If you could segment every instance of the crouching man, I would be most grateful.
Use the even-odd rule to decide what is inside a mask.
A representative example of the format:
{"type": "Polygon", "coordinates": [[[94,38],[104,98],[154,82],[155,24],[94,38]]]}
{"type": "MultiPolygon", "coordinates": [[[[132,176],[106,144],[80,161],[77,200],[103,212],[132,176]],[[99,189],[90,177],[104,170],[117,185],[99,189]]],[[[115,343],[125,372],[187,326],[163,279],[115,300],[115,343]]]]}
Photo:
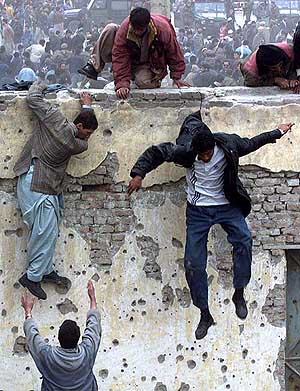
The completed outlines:
{"type": "Polygon", "coordinates": [[[100,314],[97,308],[95,293],[93,284],[90,280],[87,287],[90,303],[90,309],[87,315],[86,328],[82,337],[82,342],[78,344],[80,336],[80,329],[76,322],[71,320],[65,320],[60,327],[58,333],[58,339],[61,346],[52,346],[45,342],[44,338],[40,335],[36,324],[32,317],[32,311],[34,304],[34,298],[26,292],[22,297],[22,304],[25,314],[24,330],[28,345],[29,351],[39,371],[42,375],[42,379],[41,391],[64,391],[68,390],[79,391],[94,391],[98,390],[97,382],[93,372],[93,367],[100,344],[101,332],[100,314]]]}
{"type": "Polygon", "coordinates": [[[248,313],[244,295],[244,289],[249,282],[251,275],[252,247],[252,237],[245,220],[251,209],[251,200],[238,177],[238,171],[239,157],[246,155],[269,143],[274,143],[279,139],[292,127],[292,123],[279,125],[277,129],[260,134],[252,138],[242,138],[236,134],[214,133],[202,122],[199,112],[187,117],[182,126],[176,145],[170,142],[160,144],[149,148],[141,155],[132,169],[130,174],[133,179],[129,183],[128,191],[130,195],[142,186],[142,182],[145,176],[164,162],[172,162],[186,167],[187,193],[185,265],[186,278],[190,289],[193,304],[200,309],[201,315],[195,334],[197,340],[205,337],[209,328],[214,322],[208,303],[207,258],[207,248],[208,234],[211,227],[219,223],[228,235],[228,241],[233,245],[233,282],[235,290],[232,299],[235,306],[237,316],[242,319],[246,318],[248,313]]]}
{"type": "Polygon", "coordinates": [[[97,79],[98,75],[103,69],[106,63],[112,63],[113,74],[116,94],[118,98],[127,99],[130,91],[130,81],[133,80],[138,88],[148,89],[159,88],[163,79],[168,73],[168,68],[170,71],[170,76],[174,83],[179,88],[190,85],[182,79],[185,71],[185,65],[184,58],[177,40],[175,31],[169,19],[162,15],[152,14],[145,8],[137,7],[131,11],[130,16],[123,21],[120,26],[113,24],[109,24],[105,27],[96,43],[91,57],[87,65],[77,71],[90,79],[97,79]]]}
{"type": "Polygon", "coordinates": [[[26,144],[14,168],[15,173],[18,177],[17,192],[18,203],[21,210],[24,222],[30,230],[27,245],[27,253],[28,267],[27,271],[19,280],[20,284],[37,297],[44,300],[48,297],[41,286],[41,282],[48,282],[64,286],[69,284],[68,279],[59,276],[53,268],[53,258],[59,231],[59,225],[63,203],[62,193],[66,169],[71,156],[87,150],[89,137],[98,126],[98,122],[91,107],[92,99],[91,95],[85,92],[81,94],[82,109],[73,122],[69,122],[59,109],[53,107],[44,98],[43,93],[47,85],[39,81],[32,85],[27,96],[27,104],[36,116],[38,120],[30,138],[26,144]]]}

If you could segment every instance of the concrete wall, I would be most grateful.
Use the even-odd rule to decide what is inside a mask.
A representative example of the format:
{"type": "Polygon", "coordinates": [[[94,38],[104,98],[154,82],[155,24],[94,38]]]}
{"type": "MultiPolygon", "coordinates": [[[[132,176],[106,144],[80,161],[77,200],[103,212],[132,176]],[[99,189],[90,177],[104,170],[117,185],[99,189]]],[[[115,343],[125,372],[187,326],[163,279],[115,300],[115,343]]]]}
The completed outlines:
{"type": "MultiPolygon", "coordinates": [[[[212,130],[231,132],[250,137],[262,131],[271,129],[281,122],[298,121],[299,98],[289,94],[281,95],[277,89],[224,89],[159,90],[150,92],[136,91],[126,103],[117,101],[112,93],[94,90],[96,112],[100,126],[90,140],[90,146],[87,152],[72,159],[69,166],[65,196],[66,208],[55,259],[57,270],[72,279],[72,288],[64,295],[47,286],[48,301],[36,303],[34,312],[41,334],[52,343],[57,343],[57,328],[65,318],[76,319],[83,328],[88,304],[85,288],[89,277],[95,281],[103,321],[103,337],[94,370],[101,390],[124,391],[181,391],[194,390],[275,391],[284,390],[285,304],[285,249],[300,245],[299,225],[300,196],[299,177],[299,125],[287,136],[275,145],[269,145],[241,160],[241,177],[252,197],[253,207],[249,222],[254,238],[253,277],[246,293],[250,314],[245,322],[235,316],[232,301],[231,250],[221,229],[217,227],[212,230],[209,241],[209,256],[210,306],[216,322],[203,341],[195,341],[194,330],[199,320],[198,310],[192,306],[183,268],[185,233],[185,217],[184,170],[167,163],[147,177],[144,189],[129,199],[125,193],[130,169],[139,154],[152,143],[175,140],[184,117],[198,108],[203,97],[203,117],[212,130]]],[[[4,94],[0,96],[0,216],[0,272],[1,278],[0,391],[39,391],[40,376],[27,352],[22,330],[23,312],[20,306],[21,289],[17,280],[26,267],[26,229],[16,208],[15,181],[12,168],[36,121],[26,107],[24,95],[4,94]]],[[[53,104],[58,104],[70,119],[74,118],[80,104],[74,96],[57,98],[50,94],[53,104]]]]}

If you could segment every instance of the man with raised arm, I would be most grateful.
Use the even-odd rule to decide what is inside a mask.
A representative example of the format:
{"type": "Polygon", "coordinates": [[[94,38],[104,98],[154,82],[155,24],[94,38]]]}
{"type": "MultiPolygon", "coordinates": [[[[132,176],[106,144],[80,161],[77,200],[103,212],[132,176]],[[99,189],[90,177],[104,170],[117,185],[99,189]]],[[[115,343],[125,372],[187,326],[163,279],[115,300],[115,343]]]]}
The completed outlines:
{"type": "Polygon", "coordinates": [[[98,390],[97,382],[93,372],[93,367],[100,344],[101,334],[101,320],[97,305],[93,283],[89,280],[87,288],[90,301],[90,309],[87,314],[86,327],[82,337],[82,342],[78,343],[80,336],[80,329],[76,322],[72,320],[65,320],[61,325],[58,332],[58,339],[61,346],[52,346],[45,342],[44,338],[40,334],[36,324],[32,316],[32,312],[34,305],[34,298],[26,292],[22,297],[21,303],[25,313],[24,330],[29,351],[42,377],[41,391],[94,391],[98,390]]]}
{"type": "Polygon", "coordinates": [[[252,237],[247,225],[245,218],[251,211],[251,201],[249,196],[238,177],[238,170],[239,158],[248,154],[269,143],[274,143],[290,130],[293,124],[281,124],[274,130],[260,134],[252,138],[242,138],[236,134],[214,133],[203,123],[199,112],[187,116],[181,128],[180,134],[175,144],[168,142],[149,147],[138,159],[131,171],[131,179],[128,189],[129,195],[141,188],[144,177],[164,162],[171,162],[184,166],[187,170],[186,176],[187,186],[186,229],[185,264],[186,279],[190,289],[193,304],[200,309],[200,321],[195,332],[196,339],[201,339],[205,337],[209,328],[214,322],[209,309],[208,299],[207,262],[207,244],[209,229],[216,224],[220,224],[227,234],[228,240],[233,246],[233,283],[235,290],[232,299],[235,306],[237,316],[241,319],[246,319],[248,312],[244,296],[244,289],[249,282],[251,275],[252,247],[252,237]]]}
{"type": "Polygon", "coordinates": [[[44,82],[38,81],[33,84],[29,90],[27,97],[27,105],[33,112],[37,120],[34,124],[32,135],[25,145],[21,154],[14,168],[14,172],[18,176],[17,193],[18,202],[22,213],[23,220],[30,230],[27,243],[27,256],[28,266],[27,271],[19,280],[20,284],[25,287],[34,295],[40,299],[46,300],[47,296],[40,283],[53,283],[65,287],[70,285],[68,279],[58,275],[53,266],[53,258],[59,231],[59,226],[63,204],[63,197],[62,193],[67,166],[71,156],[75,155],[87,150],[89,137],[98,126],[97,120],[91,107],[92,99],[91,95],[86,92],[81,93],[81,110],[73,122],[68,121],[58,108],[51,105],[43,96],[47,86],[44,82]]]}

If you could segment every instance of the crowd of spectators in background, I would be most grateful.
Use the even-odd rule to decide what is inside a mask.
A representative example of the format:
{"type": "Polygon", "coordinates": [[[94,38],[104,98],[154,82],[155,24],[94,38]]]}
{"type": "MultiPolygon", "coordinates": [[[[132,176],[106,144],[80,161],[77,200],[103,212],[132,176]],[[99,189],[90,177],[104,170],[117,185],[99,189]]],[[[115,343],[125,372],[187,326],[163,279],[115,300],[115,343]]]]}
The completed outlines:
{"type": "MultiPolygon", "coordinates": [[[[51,84],[59,83],[69,87],[82,87],[83,77],[76,71],[86,64],[91,50],[105,24],[96,25],[90,17],[87,10],[88,0],[0,0],[1,26],[0,33],[0,86],[22,80],[35,80],[37,76],[43,77],[51,84]],[[65,23],[64,10],[75,8],[81,8],[80,23],[71,30],[65,23]]],[[[208,25],[197,19],[193,10],[193,2],[189,0],[176,0],[171,3],[178,40],[183,51],[186,63],[186,80],[193,86],[202,87],[243,85],[243,80],[238,65],[261,44],[273,42],[291,42],[296,25],[281,17],[275,2],[261,1],[255,8],[252,0],[244,2],[242,23],[238,24],[234,4],[231,0],[225,0],[226,18],[223,23],[212,23],[208,25]]],[[[103,72],[104,83],[113,80],[109,68],[103,72]]],[[[132,7],[139,5],[150,7],[151,1],[132,1],[132,7]]],[[[91,87],[103,87],[102,81],[89,81],[91,87]]]]}
{"type": "Polygon", "coordinates": [[[78,69],[84,65],[103,25],[97,26],[89,21],[87,9],[88,0],[59,1],[51,0],[5,0],[0,6],[1,17],[0,52],[0,86],[22,80],[33,81],[39,76],[46,79],[51,85],[56,83],[71,87],[77,87],[83,77],[77,73],[78,69]],[[66,27],[64,11],[76,7],[80,8],[79,23],[74,32],[66,27]]]}
{"type": "Polygon", "coordinates": [[[201,87],[230,86],[243,85],[243,78],[239,69],[240,63],[261,45],[269,43],[292,43],[297,22],[291,20],[287,17],[281,17],[278,7],[274,1],[264,1],[256,2],[247,0],[243,1],[243,8],[239,10],[242,16],[238,22],[236,18],[237,9],[235,9],[236,2],[225,0],[226,20],[220,23],[205,23],[194,16],[192,0],[176,0],[173,5],[173,11],[175,15],[175,25],[179,26],[177,36],[186,60],[186,80],[193,86],[201,87]]]}

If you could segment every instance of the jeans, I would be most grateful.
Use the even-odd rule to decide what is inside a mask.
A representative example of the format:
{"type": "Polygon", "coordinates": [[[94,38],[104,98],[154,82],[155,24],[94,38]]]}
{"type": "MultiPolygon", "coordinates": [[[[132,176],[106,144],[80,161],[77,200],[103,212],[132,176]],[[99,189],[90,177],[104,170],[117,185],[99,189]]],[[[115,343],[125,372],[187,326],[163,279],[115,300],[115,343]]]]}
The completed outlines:
{"type": "Polygon", "coordinates": [[[186,217],[187,235],[185,251],[185,271],[187,282],[189,286],[193,303],[197,307],[201,309],[208,309],[208,288],[206,266],[207,268],[207,243],[209,230],[215,224],[220,224],[227,234],[227,238],[233,247],[233,284],[235,289],[244,288],[249,282],[251,275],[252,247],[252,237],[243,215],[241,209],[230,204],[217,206],[195,206],[188,203],[186,211],[186,217]]]}

